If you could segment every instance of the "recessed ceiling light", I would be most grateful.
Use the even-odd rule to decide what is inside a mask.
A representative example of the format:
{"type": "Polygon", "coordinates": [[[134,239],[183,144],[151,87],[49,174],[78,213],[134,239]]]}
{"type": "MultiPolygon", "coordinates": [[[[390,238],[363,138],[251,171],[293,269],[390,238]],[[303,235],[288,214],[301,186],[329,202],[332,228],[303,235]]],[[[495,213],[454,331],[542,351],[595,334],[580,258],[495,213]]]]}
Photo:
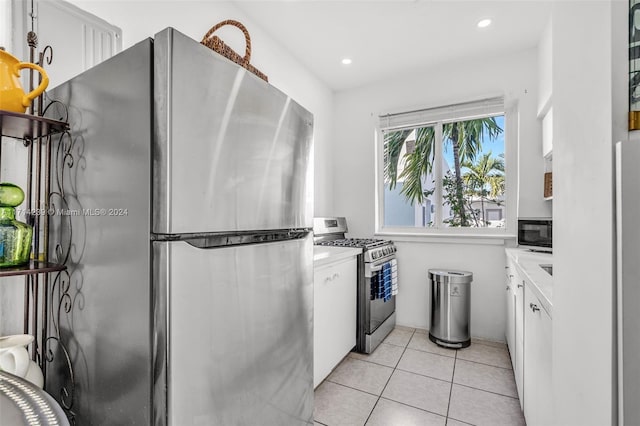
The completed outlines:
{"type": "Polygon", "coordinates": [[[481,19],[477,24],[478,27],[480,28],[484,28],[488,27],[491,23],[492,22],[491,19],[481,19]]]}
{"type": "Polygon", "coordinates": [[[341,62],[344,65],[350,65],[352,62],[353,61],[349,58],[343,58],[341,62]]]}

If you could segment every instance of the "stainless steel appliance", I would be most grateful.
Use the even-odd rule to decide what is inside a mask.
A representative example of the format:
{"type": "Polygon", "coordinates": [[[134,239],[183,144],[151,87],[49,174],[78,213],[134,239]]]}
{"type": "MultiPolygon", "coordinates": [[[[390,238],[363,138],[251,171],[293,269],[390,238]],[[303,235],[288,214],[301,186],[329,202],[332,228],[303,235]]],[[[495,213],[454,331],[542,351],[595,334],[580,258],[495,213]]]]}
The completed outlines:
{"type": "MultiPolygon", "coordinates": [[[[65,104],[72,133],[57,146],[54,162],[74,161],[68,175],[54,180],[53,204],[60,208],[96,210],[101,214],[54,216],[51,248],[71,240],[69,313],[61,324],[61,335],[68,340],[75,373],[74,410],[77,424],[236,425],[312,424],[313,418],[312,320],[313,296],[312,185],[312,115],[285,94],[245,70],[170,27],[56,88],[48,96],[65,104]]],[[[65,109],[53,104],[50,114],[64,117],[65,109]]],[[[64,380],[63,374],[51,374],[49,381],[64,380]]]]}
{"type": "Polygon", "coordinates": [[[517,242],[519,247],[526,248],[533,251],[552,252],[552,218],[518,218],[518,223],[517,242]]]}
{"type": "Polygon", "coordinates": [[[640,425],[640,405],[637,398],[640,393],[640,333],[637,328],[640,323],[640,312],[637,307],[640,296],[640,258],[640,227],[637,222],[640,217],[640,193],[638,185],[640,181],[640,171],[637,166],[640,159],[640,145],[636,139],[616,143],[616,241],[617,317],[617,349],[618,425],[640,425]]]}
{"type": "Polygon", "coordinates": [[[357,311],[357,325],[356,350],[361,353],[371,353],[395,327],[395,293],[384,295],[376,291],[381,289],[385,273],[392,274],[391,268],[396,262],[396,248],[393,242],[388,240],[376,239],[344,238],[348,230],[345,217],[315,218],[313,228],[315,245],[363,248],[363,253],[358,256],[357,311]]]}

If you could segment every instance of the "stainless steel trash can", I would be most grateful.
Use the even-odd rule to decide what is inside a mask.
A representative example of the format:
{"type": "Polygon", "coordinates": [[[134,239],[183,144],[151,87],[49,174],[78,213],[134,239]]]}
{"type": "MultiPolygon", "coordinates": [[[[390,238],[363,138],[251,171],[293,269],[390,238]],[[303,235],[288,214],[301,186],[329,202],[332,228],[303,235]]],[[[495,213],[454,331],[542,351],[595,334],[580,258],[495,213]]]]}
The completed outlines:
{"type": "Polygon", "coordinates": [[[431,304],[429,339],[440,346],[451,348],[461,348],[470,346],[470,317],[471,283],[474,275],[470,272],[435,269],[428,269],[428,275],[430,282],[431,304]]]}

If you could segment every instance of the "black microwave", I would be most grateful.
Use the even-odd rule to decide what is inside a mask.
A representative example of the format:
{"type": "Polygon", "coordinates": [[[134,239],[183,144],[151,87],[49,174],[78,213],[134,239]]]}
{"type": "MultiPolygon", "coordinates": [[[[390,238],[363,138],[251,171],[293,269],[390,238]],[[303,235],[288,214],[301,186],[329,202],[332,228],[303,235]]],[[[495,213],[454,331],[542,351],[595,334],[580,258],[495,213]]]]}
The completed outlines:
{"type": "Polygon", "coordinates": [[[549,218],[518,218],[517,243],[519,247],[526,248],[536,251],[552,252],[552,220],[549,218]]]}

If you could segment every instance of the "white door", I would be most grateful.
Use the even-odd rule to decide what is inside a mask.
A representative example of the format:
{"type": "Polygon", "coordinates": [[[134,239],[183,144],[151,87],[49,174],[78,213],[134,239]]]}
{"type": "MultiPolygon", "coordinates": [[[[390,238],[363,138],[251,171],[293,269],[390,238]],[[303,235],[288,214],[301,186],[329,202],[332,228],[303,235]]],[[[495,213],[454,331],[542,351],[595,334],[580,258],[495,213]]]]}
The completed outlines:
{"type": "MultiPolygon", "coordinates": [[[[42,52],[46,46],[51,46],[53,56],[51,64],[43,64],[50,77],[49,88],[53,88],[97,64],[109,58],[122,50],[122,33],[121,29],[65,1],[29,0],[16,0],[12,3],[12,46],[7,46],[10,53],[24,61],[29,61],[29,48],[26,41],[28,31],[33,27],[38,39],[37,51],[42,52]]],[[[33,62],[39,62],[37,56],[33,62]]]]}

